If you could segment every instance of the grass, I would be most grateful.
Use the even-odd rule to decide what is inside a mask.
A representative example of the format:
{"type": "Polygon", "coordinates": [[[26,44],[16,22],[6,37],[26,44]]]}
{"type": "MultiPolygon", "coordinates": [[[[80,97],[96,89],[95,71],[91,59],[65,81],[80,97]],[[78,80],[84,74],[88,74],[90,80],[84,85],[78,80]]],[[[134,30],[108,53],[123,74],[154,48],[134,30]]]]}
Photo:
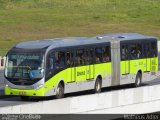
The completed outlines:
{"type": "Polygon", "coordinates": [[[136,32],[144,34],[156,36],[160,38],[160,4],[160,0],[98,0],[0,0],[0,55],[5,55],[8,49],[18,42],[30,40],[41,39],[45,39],[58,37],[73,36],[94,36],[99,34],[103,34],[117,32],[136,32]]]}

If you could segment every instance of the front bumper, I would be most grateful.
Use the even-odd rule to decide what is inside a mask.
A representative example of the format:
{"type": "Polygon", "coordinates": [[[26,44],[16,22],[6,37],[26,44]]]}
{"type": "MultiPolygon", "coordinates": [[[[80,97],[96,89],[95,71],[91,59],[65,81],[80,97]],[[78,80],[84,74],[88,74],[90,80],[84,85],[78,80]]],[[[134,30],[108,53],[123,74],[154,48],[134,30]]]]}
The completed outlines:
{"type": "Polygon", "coordinates": [[[5,95],[9,95],[24,96],[45,96],[45,91],[44,87],[41,87],[41,88],[37,90],[33,89],[19,89],[11,88],[7,86],[6,85],[4,89],[5,95]]]}

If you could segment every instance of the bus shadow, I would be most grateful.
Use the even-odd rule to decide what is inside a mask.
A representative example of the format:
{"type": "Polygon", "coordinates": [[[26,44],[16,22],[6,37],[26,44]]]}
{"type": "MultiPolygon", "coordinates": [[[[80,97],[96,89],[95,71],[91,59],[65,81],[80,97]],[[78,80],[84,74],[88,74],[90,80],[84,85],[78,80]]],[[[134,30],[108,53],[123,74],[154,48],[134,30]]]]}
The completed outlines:
{"type": "MultiPolygon", "coordinates": [[[[125,85],[115,86],[103,88],[102,89],[101,93],[109,92],[114,91],[122,90],[131,89],[135,88],[133,84],[129,84],[125,85]]],[[[72,93],[65,94],[65,97],[63,99],[67,98],[80,96],[91,95],[96,94],[92,91],[94,90],[86,90],[88,91],[84,91],[72,93]]],[[[23,102],[36,102],[43,101],[56,100],[55,96],[48,96],[46,97],[31,97],[27,100],[23,100],[23,102]]],[[[22,101],[19,96],[12,96],[10,97],[8,97],[10,98],[5,100],[7,101],[22,101]]],[[[148,86],[150,84],[148,83],[142,83],[142,85],[140,87],[148,86]]]]}
{"type": "MultiPolygon", "coordinates": [[[[101,93],[109,92],[114,91],[123,90],[127,89],[131,89],[135,88],[133,84],[126,84],[128,85],[115,86],[103,88],[102,89],[101,93]]],[[[72,97],[82,96],[96,94],[92,91],[94,90],[86,90],[88,91],[84,91],[72,93],[65,94],[65,97],[62,99],[72,97]]],[[[47,97],[31,97],[28,101],[36,102],[41,101],[45,101],[52,100],[56,99],[55,96],[49,96],[47,97]]],[[[143,83],[140,87],[147,86],[148,84],[147,83],[143,83]]]]}

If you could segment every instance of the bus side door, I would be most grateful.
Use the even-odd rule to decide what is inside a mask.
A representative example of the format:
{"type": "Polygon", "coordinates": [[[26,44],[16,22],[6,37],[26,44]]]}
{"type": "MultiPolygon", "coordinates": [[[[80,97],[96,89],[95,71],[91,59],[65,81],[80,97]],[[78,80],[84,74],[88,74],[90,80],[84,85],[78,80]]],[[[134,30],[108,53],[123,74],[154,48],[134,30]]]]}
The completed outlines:
{"type": "Polygon", "coordinates": [[[154,72],[158,71],[158,65],[157,52],[157,41],[152,41],[151,44],[150,48],[151,46],[151,57],[150,55],[151,59],[151,71],[154,72]]]}
{"type": "Polygon", "coordinates": [[[146,63],[147,67],[146,65],[146,71],[150,72],[154,72],[158,70],[158,66],[156,65],[158,65],[157,54],[157,45],[156,41],[150,41],[145,44],[146,57],[147,57],[146,61],[147,65],[146,63]]]}
{"type": "Polygon", "coordinates": [[[150,43],[148,41],[145,45],[145,50],[146,54],[145,58],[146,56],[146,71],[149,72],[151,71],[151,64],[150,51],[150,43]]]}
{"type": "Polygon", "coordinates": [[[74,52],[72,51],[67,51],[66,54],[66,60],[67,70],[68,68],[67,73],[67,75],[68,79],[67,77],[68,82],[75,82],[76,78],[75,80],[75,70],[74,63],[74,59],[73,55],[74,57],[74,52]]]}
{"type": "Polygon", "coordinates": [[[75,62],[75,74],[76,82],[81,82],[86,80],[86,72],[85,57],[85,53],[84,49],[77,49],[76,52],[74,60],[75,62]]]}
{"type": "Polygon", "coordinates": [[[93,80],[94,76],[93,69],[94,69],[93,60],[94,56],[93,58],[93,49],[91,48],[92,49],[87,49],[86,52],[86,80],[93,80]]]}
{"type": "Polygon", "coordinates": [[[130,74],[129,73],[129,56],[128,58],[129,54],[128,45],[126,44],[122,44],[121,47],[121,74],[124,75],[130,74]]]}

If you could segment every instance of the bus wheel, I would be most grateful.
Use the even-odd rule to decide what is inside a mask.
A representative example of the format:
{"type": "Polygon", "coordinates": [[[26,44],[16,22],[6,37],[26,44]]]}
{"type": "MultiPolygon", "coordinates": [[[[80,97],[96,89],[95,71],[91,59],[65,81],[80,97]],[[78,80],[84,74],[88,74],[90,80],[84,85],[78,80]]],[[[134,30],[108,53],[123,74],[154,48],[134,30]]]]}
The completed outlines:
{"type": "Polygon", "coordinates": [[[141,85],[141,81],[142,75],[139,73],[137,73],[135,81],[134,87],[139,87],[141,85]]]}
{"type": "Polygon", "coordinates": [[[24,101],[25,101],[29,100],[29,96],[21,96],[21,100],[24,101]]]}
{"type": "Polygon", "coordinates": [[[97,78],[95,83],[94,92],[95,93],[100,93],[101,91],[101,86],[102,86],[100,78],[97,78]]]}
{"type": "Polygon", "coordinates": [[[60,83],[57,88],[56,93],[56,97],[57,99],[65,97],[64,96],[64,88],[61,83],[60,83]]]}

